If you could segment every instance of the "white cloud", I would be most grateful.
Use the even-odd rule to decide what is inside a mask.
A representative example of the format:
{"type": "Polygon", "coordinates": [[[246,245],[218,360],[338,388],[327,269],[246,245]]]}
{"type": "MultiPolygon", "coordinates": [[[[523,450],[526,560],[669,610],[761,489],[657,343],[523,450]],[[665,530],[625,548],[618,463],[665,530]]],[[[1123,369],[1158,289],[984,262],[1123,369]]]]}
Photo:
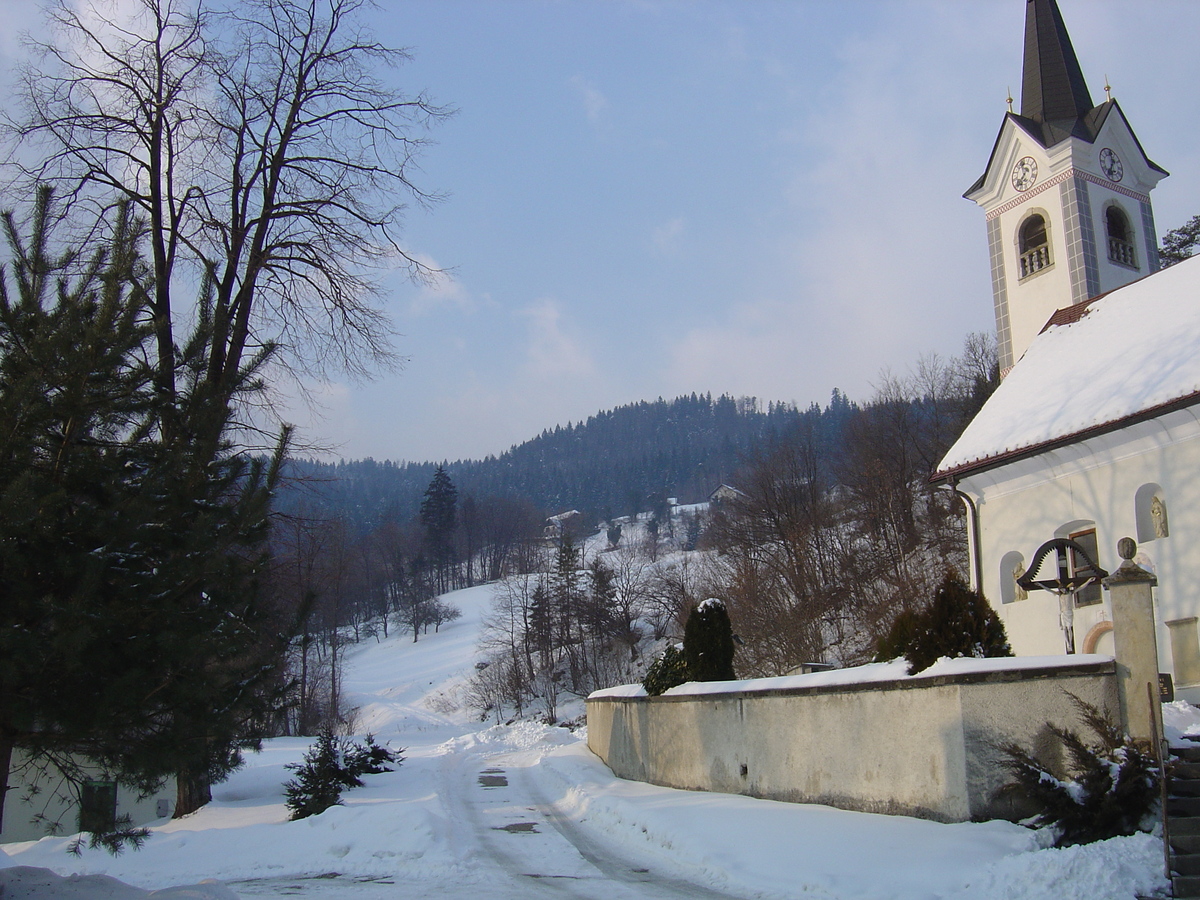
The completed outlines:
{"type": "Polygon", "coordinates": [[[593,376],[596,370],[590,354],[583,348],[579,341],[564,330],[560,305],[553,299],[545,298],[531,306],[519,311],[518,315],[527,319],[529,324],[528,343],[524,365],[525,372],[535,378],[586,377],[593,376]]]}
{"type": "MultiPolygon", "coordinates": [[[[676,390],[726,390],[775,399],[824,402],[835,385],[857,399],[868,399],[881,367],[909,365],[925,352],[956,353],[966,332],[991,328],[991,302],[982,214],[959,195],[985,165],[987,152],[964,145],[963,128],[931,128],[928,119],[913,114],[910,98],[919,96],[923,107],[969,110],[980,119],[981,146],[1003,113],[978,116],[977,86],[952,74],[964,66],[961,49],[912,57],[902,39],[882,25],[868,35],[852,34],[838,51],[839,67],[801,123],[780,122],[780,137],[797,141],[797,163],[785,192],[791,226],[777,234],[765,273],[747,271],[740,301],[715,320],[697,323],[671,347],[669,377],[676,390]]],[[[959,22],[951,17],[938,26],[953,34],[959,22]]],[[[931,34],[932,46],[955,46],[931,34]]]]}
{"type": "Polygon", "coordinates": [[[414,316],[423,316],[441,308],[452,307],[465,312],[474,312],[478,304],[463,284],[449,272],[442,270],[436,261],[430,257],[418,254],[414,257],[421,264],[438,273],[427,283],[421,285],[409,303],[408,312],[414,316]]]}
{"type": "Polygon", "coordinates": [[[686,226],[686,219],[681,216],[672,219],[655,228],[652,234],[652,241],[654,249],[662,256],[672,256],[679,252],[686,226]]]}
{"type": "Polygon", "coordinates": [[[577,75],[572,78],[570,82],[572,87],[577,91],[582,99],[587,118],[593,124],[599,123],[610,105],[606,96],[598,89],[582,77],[577,75]]]}

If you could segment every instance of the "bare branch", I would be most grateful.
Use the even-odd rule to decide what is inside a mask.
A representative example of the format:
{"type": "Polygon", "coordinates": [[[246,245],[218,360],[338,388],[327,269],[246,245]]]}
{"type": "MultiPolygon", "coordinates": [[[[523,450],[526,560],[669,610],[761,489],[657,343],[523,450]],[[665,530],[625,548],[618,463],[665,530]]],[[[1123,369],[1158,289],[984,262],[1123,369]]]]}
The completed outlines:
{"type": "Polygon", "coordinates": [[[408,203],[427,207],[441,198],[414,181],[415,161],[428,142],[428,129],[453,111],[436,105],[424,94],[404,95],[380,76],[409,60],[408,52],[372,41],[362,21],[362,0],[249,0],[213,10],[182,0],[138,0],[131,15],[115,5],[79,10],[71,0],[57,0],[50,10],[51,38],[30,43],[36,57],[21,75],[23,110],[3,123],[13,154],[15,184],[54,183],[60,197],[93,213],[111,208],[115,198],[128,199],[149,224],[160,390],[174,392],[180,337],[193,327],[197,278],[206,272],[214,284],[205,376],[215,391],[228,393],[247,355],[273,343],[283,348],[286,370],[322,375],[336,369],[363,377],[376,367],[396,365],[388,317],[381,310],[378,278],[398,268],[422,280],[440,274],[403,247],[401,231],[408,203]]]}

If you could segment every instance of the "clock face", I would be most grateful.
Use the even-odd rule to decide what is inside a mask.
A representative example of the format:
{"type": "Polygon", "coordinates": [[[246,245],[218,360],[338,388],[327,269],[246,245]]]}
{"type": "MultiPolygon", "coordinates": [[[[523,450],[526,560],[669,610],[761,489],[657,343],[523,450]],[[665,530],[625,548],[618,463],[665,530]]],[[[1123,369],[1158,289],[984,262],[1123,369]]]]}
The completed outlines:
{"type": "Polygon", "coordinates": [[[1019,191],[1026,191],[1036,183],[1038,171],[1036,161],[1030,157],[1024,157],[1016,163],[1013,169],[1011,179],[1014,188],[1019,191]]]}
{"type": "Polygon", "coordinates": [[[1117,154],[1111,148],[1105,148],[1101,150],[1099,157],[1100,165],[1106,176],[1113,182],[1120,182],[1123,177],[1123,165],[1117,154]]]}

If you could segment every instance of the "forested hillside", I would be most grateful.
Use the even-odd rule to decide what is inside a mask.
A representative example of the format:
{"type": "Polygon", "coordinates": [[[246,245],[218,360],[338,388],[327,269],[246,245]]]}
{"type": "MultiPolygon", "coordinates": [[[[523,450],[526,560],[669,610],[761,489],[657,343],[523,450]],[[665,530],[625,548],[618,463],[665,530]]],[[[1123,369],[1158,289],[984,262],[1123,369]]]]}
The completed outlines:
{"type": "MultiPolygon", "coordinates": [[[[553,428],[495,458],[441,463],[462,496],[523,499],[549,515],[577,508],[593,522],[648,509],[670,496],[684,503],[703,501],[722,482],[732,481],[757,449],[778,441],[801,429],[816,436],[824,460],[835,456],[845,427],[856,408],[837,390],[824,410],[815,404],[802,411],[792,404],[769,404],[765,410],[752,398],[700,395],[637,403],[598,413],[583,422],[553,428]]],[[[365,529],[387,520],[406,521],[414,517],[438,463],[393,462],[367,459],[333,464],[299,459],[289,464],[291,488],[282,500],[286,509],[303,502],[336,511],[365,529]]]]}

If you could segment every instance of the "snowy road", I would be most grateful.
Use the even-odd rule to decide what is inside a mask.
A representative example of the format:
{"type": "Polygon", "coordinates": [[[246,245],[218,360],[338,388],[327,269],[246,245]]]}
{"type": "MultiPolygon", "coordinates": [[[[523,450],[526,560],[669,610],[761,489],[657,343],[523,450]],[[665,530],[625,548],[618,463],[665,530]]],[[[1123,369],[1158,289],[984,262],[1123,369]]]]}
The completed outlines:
{"type": "Polygon", "coordinates": [[[534,771],[537,764],[527,751],[493,751],[467,750],[441,755],[436,765],[436,792],[444,808],[451,854],[468,863],[459,871],[439,881],[408,882],[397,878],[348,877],[332,874],[302,878],[276,878],[226,882],[231,889],[245,897],[345,897],[367,900],[422,898],[452,900],[483,895],[498,900],[537,898],[552,900],[721,900],[741,894],[728,894],[654,870],[643,860],[629,859],[600,846],[547,798],[534,771]]]}
{"type": "Polygon", "coordinates": [[[655,872],[642,861],[615,857],[610,849],[598,847],[569,817],[564,815],[540,792],[537,781],[521,754],[492,755],[485,768],[479,769],[480,757],[452,756],[445,759],[443,787],[450,806],[469,825],[474,847],[461,849],[474,856],[474,851],[522,896],[579,898],[589,900],[636,898],[671,900],[678,898],[721,898],[730,896],[655,872]]]}

